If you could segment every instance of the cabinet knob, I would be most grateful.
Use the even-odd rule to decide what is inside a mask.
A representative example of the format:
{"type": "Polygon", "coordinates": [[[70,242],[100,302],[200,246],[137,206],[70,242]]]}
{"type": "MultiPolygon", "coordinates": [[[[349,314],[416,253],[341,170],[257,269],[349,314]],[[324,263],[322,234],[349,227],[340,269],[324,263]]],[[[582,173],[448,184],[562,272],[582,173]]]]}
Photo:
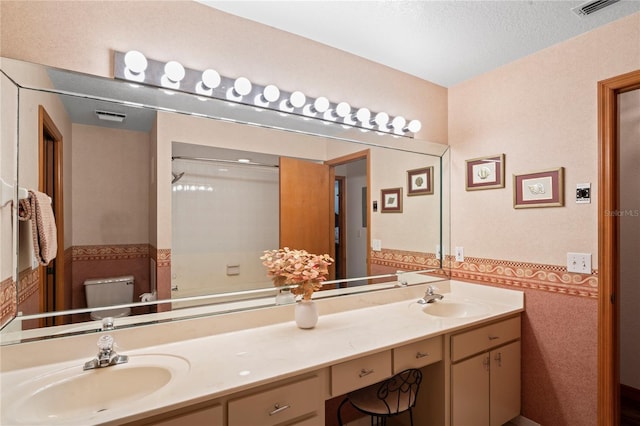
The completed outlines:
{"type": "Polygon", "coordinates": [[[361,378],[364,377],[373,373],[375,371],[372,369],[368,369],[362,368],[359,374],[360,379],[361,378]]]}
{"type": "Polygon", "coordinates": [[[415,358],[418,359],[429,356],[430,355],[427,351],[427,353],[418,351],[416,354],[415,358]]]}
{"type": "Polygon", "coordinates": [[[275,404],[274,405],[274,410],[270,412],[269,411],[269,416],[272,416],[286,410],[290,408],[290,405],[285,405],[279,406],[281,405],[277,403],[275,404]]]}
{"type": "Polygon", "coordinates": [[[498,336],[491,336],[491,335],[487,338],[491,341],[501,338],[498,336]]]}

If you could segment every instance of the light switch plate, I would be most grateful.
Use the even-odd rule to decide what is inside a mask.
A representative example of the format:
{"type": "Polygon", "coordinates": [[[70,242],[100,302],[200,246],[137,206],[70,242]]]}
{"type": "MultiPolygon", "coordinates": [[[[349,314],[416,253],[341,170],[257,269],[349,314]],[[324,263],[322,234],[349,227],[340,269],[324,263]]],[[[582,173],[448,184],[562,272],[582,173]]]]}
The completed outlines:
{"type": "Polygon", "coordinates": [[[591,253],[576,253],[569,252],[567,255],[567,272],[580,273],[591,274],[591,253]]]}
{"type": "Polygon", "coordinates": [[[465,261],[464,260],[464,251],[463,247],[455,247],[455,253],[456,261],[461,262],[465,261]]]}
{"type": "Polygon", "coordinates": [[[382,247],[381,240],[379,239],[372,239],[371,243],[373,252],[374,251],[381,251],[381,245],[382,247]]]}

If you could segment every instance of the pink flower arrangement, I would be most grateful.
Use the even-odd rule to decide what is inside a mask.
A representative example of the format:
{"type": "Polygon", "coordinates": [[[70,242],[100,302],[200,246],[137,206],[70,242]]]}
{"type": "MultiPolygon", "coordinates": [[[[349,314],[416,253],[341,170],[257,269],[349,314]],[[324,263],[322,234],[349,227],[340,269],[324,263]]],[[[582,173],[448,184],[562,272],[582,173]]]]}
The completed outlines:
{"type": "Polygon", "coordinates": [[[268,267],[268,276],[272,277],[275,286],[283,286],[297,284],[299,285],[291,289],[292,293],[296,295],[302,295],[303,300],[310,300],[313,292],[318,290],[322,287],[321,282],[325,280],[329,272],[328,267],[335,261],[327,254],[319,255],[311,254],[304,250],[292,250],[287,247],[283,249],[271,250],[265,251],[263,256],[260,257],[264,266],[268,267]]]}

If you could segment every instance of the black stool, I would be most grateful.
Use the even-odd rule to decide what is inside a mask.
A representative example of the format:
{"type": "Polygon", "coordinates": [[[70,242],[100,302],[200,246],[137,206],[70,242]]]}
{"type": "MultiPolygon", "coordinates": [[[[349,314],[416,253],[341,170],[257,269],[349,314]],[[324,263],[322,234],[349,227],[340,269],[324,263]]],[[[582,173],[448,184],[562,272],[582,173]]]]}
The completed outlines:
{"type": "Polygon", "coordinates": [[[407,369],[384,381],[355,391],[348,394],[338,407],[338,421],[340,426],[342,426],[341,409],[344,404],[348,402],[359,411],[370,416],[371,416],[371,425],[386,425],[386,418],[397,415],[408,410],[412,426],[413,422],[412,409],[415,405],[420,384],[422,380],[422,372],[417,369],[407,369]]]}

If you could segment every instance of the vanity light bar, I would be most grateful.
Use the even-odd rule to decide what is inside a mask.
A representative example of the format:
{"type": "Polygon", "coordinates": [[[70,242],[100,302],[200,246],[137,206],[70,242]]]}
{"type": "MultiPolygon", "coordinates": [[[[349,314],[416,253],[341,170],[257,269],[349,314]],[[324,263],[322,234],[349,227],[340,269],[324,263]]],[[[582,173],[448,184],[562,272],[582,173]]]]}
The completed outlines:
{"type": "Polygon", "coordinates": [[[231,78],[220,75],[217,71],[210,69],[202,71],[186,68],[176,61],[163,62],[147,58],[138,51],[121,52],[115,51],[114,76],[118,79],[165,89],[168,92],[178,91],[194,94],[204,98],[214,98],[253,106],[325,121],[333,122],[357,128],[412,138],[422,127],[420,120],[407,121],[403,116],[390,117],[386,112],[373,112],[366,108],[355,108],[345,102],[332,102],[325,97],[312,98],[299,91],[286,92],[271,84],[264,86],[254,84],[245,77],[231,78]]]}

